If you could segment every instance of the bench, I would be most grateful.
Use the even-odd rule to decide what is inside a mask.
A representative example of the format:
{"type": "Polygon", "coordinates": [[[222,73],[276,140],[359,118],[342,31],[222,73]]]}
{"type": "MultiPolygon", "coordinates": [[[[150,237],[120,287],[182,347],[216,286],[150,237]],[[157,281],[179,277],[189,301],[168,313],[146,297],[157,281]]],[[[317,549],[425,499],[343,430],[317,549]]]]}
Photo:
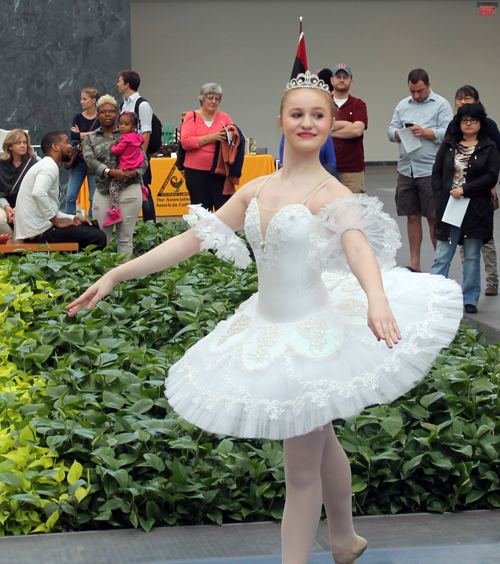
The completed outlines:
{"type": "Polygon", "coordinates": [[[8,254],[9,253],[20,253],[28,251],[34,252],[65,251],[79,251],[79,245],[77,242],[51,243],[29,243],[18,241],[9,240],[4,244],[0,244],[0,253],[8,254]]]}

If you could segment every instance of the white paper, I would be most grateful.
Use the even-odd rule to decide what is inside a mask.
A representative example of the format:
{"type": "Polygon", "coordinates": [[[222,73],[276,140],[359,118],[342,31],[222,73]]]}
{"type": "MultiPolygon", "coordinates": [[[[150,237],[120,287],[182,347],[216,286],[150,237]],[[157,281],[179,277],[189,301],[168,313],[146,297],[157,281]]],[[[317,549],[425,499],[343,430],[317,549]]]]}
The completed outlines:
{"type": "Polygon", "coordinates": [[[415,136],[410,128],[405,128],[398,131],[398,134],[403,145],[407,153],[409,153],[421,147],[422,145],[420,139],[415,136]]]}
{"type": "Polygon", "coordinates": [[[461,196],[459,199],[457,199],[450,195],[442,220],[444,222],[457,227],[461,227],[466,211],[470,201],[470,198],[465,198],[461,196]]]}

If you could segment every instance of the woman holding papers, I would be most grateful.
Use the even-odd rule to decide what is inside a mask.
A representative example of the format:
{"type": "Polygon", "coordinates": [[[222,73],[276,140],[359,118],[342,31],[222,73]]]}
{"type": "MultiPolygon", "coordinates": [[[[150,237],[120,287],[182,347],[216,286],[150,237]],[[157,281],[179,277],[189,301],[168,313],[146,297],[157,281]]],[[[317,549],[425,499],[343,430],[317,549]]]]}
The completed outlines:
{"type": "Polygon", "coordinates": [[[449,132],[437,154],[432,173],[432,186],[436,202],[436,221],[434,235],[437,240],[435,260],[430,273],[447,275],[458,244],[463,245],[465,257],[463,269],[463,281],[462,288],[466,313],[477,313],[477,305],[480,293],[480,254],[482,245],[493,237],[493,208],[491,204],[491,189],[495,187],[499,171],[499,158],[497,148],[489,136],[489,129],[484,109],[477,103],[462,105],[453,120],[449,132]]]}

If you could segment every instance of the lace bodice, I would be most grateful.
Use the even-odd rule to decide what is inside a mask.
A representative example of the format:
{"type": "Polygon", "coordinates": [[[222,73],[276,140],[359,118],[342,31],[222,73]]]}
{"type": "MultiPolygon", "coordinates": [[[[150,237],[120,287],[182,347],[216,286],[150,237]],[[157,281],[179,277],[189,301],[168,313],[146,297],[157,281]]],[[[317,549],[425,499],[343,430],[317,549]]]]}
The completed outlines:
{"type": "MultiPolygon", "coordinates": [[[[364,233],[374,251],[382,270],[395,266],[395,252],[401,246],[399,231],[395,221],[382,211],[382,204],[377,198],[361,195],[354,195],[335,201],[324,207],[315,215],[303,204],[292,204],[279,209],[270,220],[264,236],[262,232],[257,198],[251,200],[246,212],[245,233],[254,251],[259,275],[259,311],[263,317],[273,321],[282,322],[293,321],[307,316],[324,305],[329,296],[321,277],[324,272],[348,272],[349,268],[341,244],[341,237],[346,230],[357,229],[364,233]]],[[[245,267],[249,262],[248,253],[242,241],[214,215],[199,206],[190,206],[190,215],[185,217],[203,241],[201,249],[214,248],[220,258],[234,260],[237,266],[245,267]]]]}
{"type": "Polygon", "coordinates": [[[253,198],[247,210],[245,222],[245,233],[254,251],[259,277],[259,311],[263,317],[273,321],[292,321],[305,317],[325,304],[328,299],[328,294],[319,272],[311,267],[308,262],[312,213],[303,204],[294,204],[286,206],[277,211],[270,221],[264,237],[262,232],[257,198],[253,198]]]}

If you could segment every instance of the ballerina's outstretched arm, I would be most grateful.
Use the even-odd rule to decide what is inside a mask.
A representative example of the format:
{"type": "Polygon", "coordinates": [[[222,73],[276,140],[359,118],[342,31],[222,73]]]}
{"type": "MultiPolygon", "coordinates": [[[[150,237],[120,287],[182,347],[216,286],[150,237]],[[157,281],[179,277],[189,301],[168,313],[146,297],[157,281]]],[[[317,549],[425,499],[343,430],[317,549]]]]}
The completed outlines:
{"type": "Polygon", "coordinates": [[[342,236],[342,245],[350,268],[368,297],[368,325],[378,340],[384,339],[389,349],[401,339],[401,334],[385,294],[379,266],[374,253],[368,243],[364,234],[358,230],[352,229],[345,232],[342,236]]]}
{"type": "MultiPolygon", "coordinates": [[[[85,307],[90,311],[102,299],[109,294],[118,283],[127,280],[158,272],[185,260],[200,251],[201,240],[197,236],[195,230],[191,229],[164,242],[155,248],[141,256],[129,262],[123,264],[109,271],[90,287],[78,298],[66,306],[69,316],[74,316],[85,307]]],[[[240,189],[216,214],[224,223],[234,231],[243,227],[245,213],[248,203],[248,194],[253,193],[251,182],[240,189]]]]}

